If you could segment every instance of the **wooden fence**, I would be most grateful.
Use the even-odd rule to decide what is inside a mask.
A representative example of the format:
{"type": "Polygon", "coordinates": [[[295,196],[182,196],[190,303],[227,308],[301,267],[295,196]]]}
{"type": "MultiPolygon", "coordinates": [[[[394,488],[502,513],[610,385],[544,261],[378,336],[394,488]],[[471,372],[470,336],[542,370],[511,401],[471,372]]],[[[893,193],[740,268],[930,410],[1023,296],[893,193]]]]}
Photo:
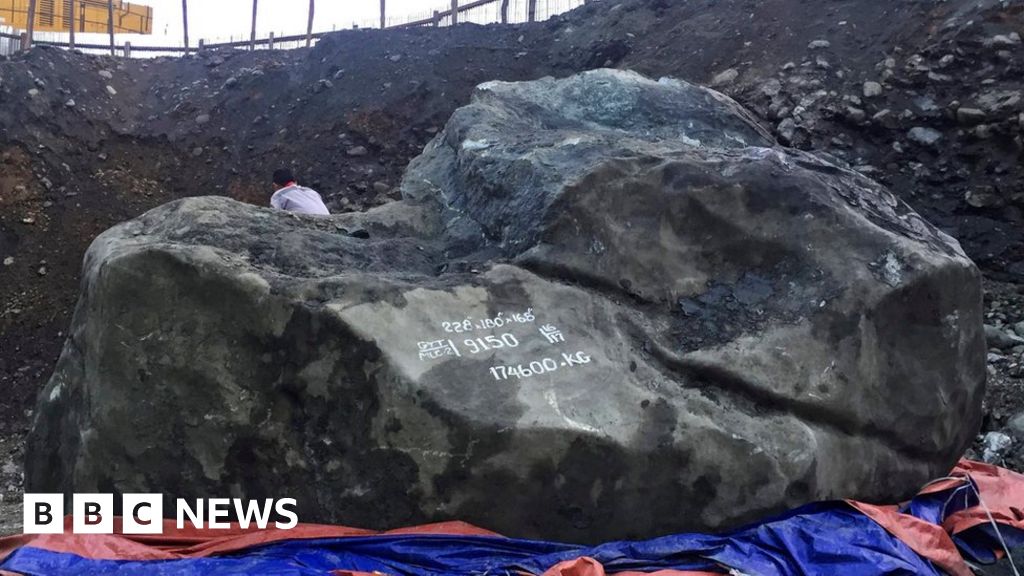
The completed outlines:
{"type": "MultiPolygon", "coordinates": [[[[9,54],[17,49],[24,50],[33,45],[39,45],[95,51],[108,51],[114,56],[119,49],[128,58],[134,53],[188,54],[196,50],[225,48],[274,49],[304,45],[309,46],[315,41],[335,31],[313,32],[315,0],[309,0],[307,33],[277,37],[272,33],[263,38],[257,38],[255,22],[258,8],[258,0],[253,0],[252,10],[253,24],[249,38],[223,42],[207,43],[201,39],[196,47],[189,45],[188,0],[182,0],[183,34],[184,46],[156,46],[132,45],[129,41],[118,45],[115,40],[116,35],[112,13],[108,21],[109,42],[103,44],[75,43],[74,28],[69,30],[68,41],[40,39],[32,30],[21,32],[0,28],[0,55],[9,54]]],[[[380,0],[380,28],[436,27],[457,25],[469,21],[480,23],[482,18],[473,16],[485,8],[490,9],[483,21],[507,23],[518,21],[532,22],[548,18],[559,12],[585,4],[589,0],[452,0],[449,8],[396,22],[393,16],[389,18],[386,9],[386,0],[380,0]]]]}

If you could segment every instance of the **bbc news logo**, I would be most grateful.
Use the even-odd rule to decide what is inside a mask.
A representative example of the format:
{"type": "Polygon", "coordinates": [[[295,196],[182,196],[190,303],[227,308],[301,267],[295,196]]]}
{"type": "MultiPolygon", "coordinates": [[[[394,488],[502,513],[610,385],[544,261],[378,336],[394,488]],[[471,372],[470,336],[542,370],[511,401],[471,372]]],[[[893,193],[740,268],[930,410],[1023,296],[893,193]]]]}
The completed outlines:
{"type": "MultiPolygon", "coordinates": [[[[295,509],[297,500],[288,498],[276,500],[270,499],[248,501],[239,499],[212,498],[191,500],[177,499],[175,505],[176,528],[181,529],[189,526],[201,529],[224,530],[232,528],[232,517],[242,529],[256,528],[265,529],[271,526],[283,530],[293,529],[299,524],[295,509]]],[[[123,494],[121,500],[123,513],[121,534],[130,535],[145,535],[162,534],[164,529],[163,496],[159,494],[123,494]]],[[[114,534],[114,494],[74,494],[72,500],[72,532],[76,534],[114,534]]],[[[28,534],[64,534],[64,494],[25,494],[23,506],[23,533],[28,534]]]]}

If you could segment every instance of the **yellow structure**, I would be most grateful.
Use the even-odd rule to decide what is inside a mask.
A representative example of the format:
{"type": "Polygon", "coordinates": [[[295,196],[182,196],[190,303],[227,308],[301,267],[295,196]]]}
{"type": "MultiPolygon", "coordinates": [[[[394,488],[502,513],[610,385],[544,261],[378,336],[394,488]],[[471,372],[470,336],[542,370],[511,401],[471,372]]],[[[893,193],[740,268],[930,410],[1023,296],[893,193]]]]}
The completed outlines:
{"type": "MultiPolygon", "coordinates": [[[[114,12],[113,20],[115,33],[152,34],[153,7],[128,3],[121,0],[113,0],[114,12]]],[[[72,0],[36,0],[35,31],[67,32],[71,24],[71,8],[72,0]]],[[[108,0],[74,0],[75,15],[74,13],[75,31],[89,33],[107,33],[108,13],[108,0]]],[[[27,29],[27,17],[29,0],[0,0],[0,24],[20,29],[27,29]]]]}

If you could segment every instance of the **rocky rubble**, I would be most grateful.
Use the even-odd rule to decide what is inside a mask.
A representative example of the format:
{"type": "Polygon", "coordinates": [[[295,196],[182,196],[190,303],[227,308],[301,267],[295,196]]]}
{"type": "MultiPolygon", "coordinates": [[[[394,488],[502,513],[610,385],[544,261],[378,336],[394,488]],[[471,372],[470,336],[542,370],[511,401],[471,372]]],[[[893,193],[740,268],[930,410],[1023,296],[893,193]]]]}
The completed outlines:
{"type": "Polygon", "coordinates": [[[23,503],[22,499],[24,478],[23,468],[24,442],[22,433],[11,433],[0,428],[0,535],[14,534],[20,532],[23,503]]]}
{"type": "Polygon", "coordinates": [[[802,60],[784,63],[771,80],[751,78],[749,86],[734,86],[730,91],[775,126],[775,134],[786,144],[804,149],[824,150],[856,169],[903,191],[903,197],[920,208],[925,215],[970,246],[971,255],[999,279],[1019,278],[1021,244],[1018,232],[1024,206],[1024,184],[1020,172],[1024,143],[1024,61],[1019,50],[1011,49],[1020,38],[1008,22],[990,24],[987,18],[952,17],[945,19],[933,39],[925,48],[911,51],[897,44],[868,70],[847,67],[847,55],[831,51],[830,46],[810,47],[802,60]]]}
{"type": "Polygon", "coordinates": [[[988,349],[988,390],[984,407],[985,416],[982,429],[967,456],[1019,470],[1024,469],[1024,391],[1024,296],[1018,284],[989,283],[986,292],[986,323],[985,330],[988,349]]]}

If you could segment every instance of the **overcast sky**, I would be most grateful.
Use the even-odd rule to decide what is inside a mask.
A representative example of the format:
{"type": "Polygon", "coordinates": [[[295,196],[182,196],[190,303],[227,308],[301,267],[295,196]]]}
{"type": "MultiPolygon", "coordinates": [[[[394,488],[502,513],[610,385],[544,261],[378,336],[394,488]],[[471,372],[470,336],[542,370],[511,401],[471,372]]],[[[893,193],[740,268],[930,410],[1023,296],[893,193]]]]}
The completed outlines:
{"type": "MultiPolygon", "coordinates": [[[[209,43],[249,37],[252,0],[188,0],[190,45],[196,46],[201,38],[209,43]]],[[[379,27],[379,0],[317,0],[313,30],[317,32],[351,28],[355,23],[361,27],[379,27]]],[[[258,0],[257,36],[264,39],[272,30],[277,37],[306,33],[308,0],[258,0]]],[[[132,3],[151,6],[154,10],[154,23],[152,36],[118,35],[118,45],[128,40],[134,45],[165,46],[182,46],[182,0],[128,0],[132,3]]],[[[451,0],[386,0],[389,26],[430,16],[434,10],[448,10],[451,0]]],[[[583,0],[539,0],[538,5],[538,19],[582,5],[583,0]]],[[[482,23],[497,21],[500,4],[496,3],[472,11],[470,20],[482,23]]],[[[513,21],[522,21],[525,17],[527,0],[511,0],[510,10],[513,21]]],[[[80,35],[79,43],[106,44],[105,37],[92,34],[80,35]]],[[[66,33],[42,33],[37,36],[41,39],[66,41],[66,33]]]]}
{"type": "MultiPolygon", "coordinates": [[[[252,0],[191,0],[189,4],[190,38],[216,38],[233,36],[247,36],[249,32],[252,0]]],[[[353,23],[368,26],[379,21],[379,0],[319,0],[316,4],[314,30],[319,31],[351,27],[353,23]]],[[[268,32],[295,34],[305,32],[308,4],[305,0],[260,0],[258,6],[257,30],[259,36],[265,37],[268,32]]],[[[181,0],[135,0],[134,3],[148,5],[154,8],[154,34],[178,37],[182,32],[181,0]]],[[[398,17],[413,14],[430,14],[435,9],[442,9],[451,3],[447,0],[387,0],[388,14],[398,17]]]]}

